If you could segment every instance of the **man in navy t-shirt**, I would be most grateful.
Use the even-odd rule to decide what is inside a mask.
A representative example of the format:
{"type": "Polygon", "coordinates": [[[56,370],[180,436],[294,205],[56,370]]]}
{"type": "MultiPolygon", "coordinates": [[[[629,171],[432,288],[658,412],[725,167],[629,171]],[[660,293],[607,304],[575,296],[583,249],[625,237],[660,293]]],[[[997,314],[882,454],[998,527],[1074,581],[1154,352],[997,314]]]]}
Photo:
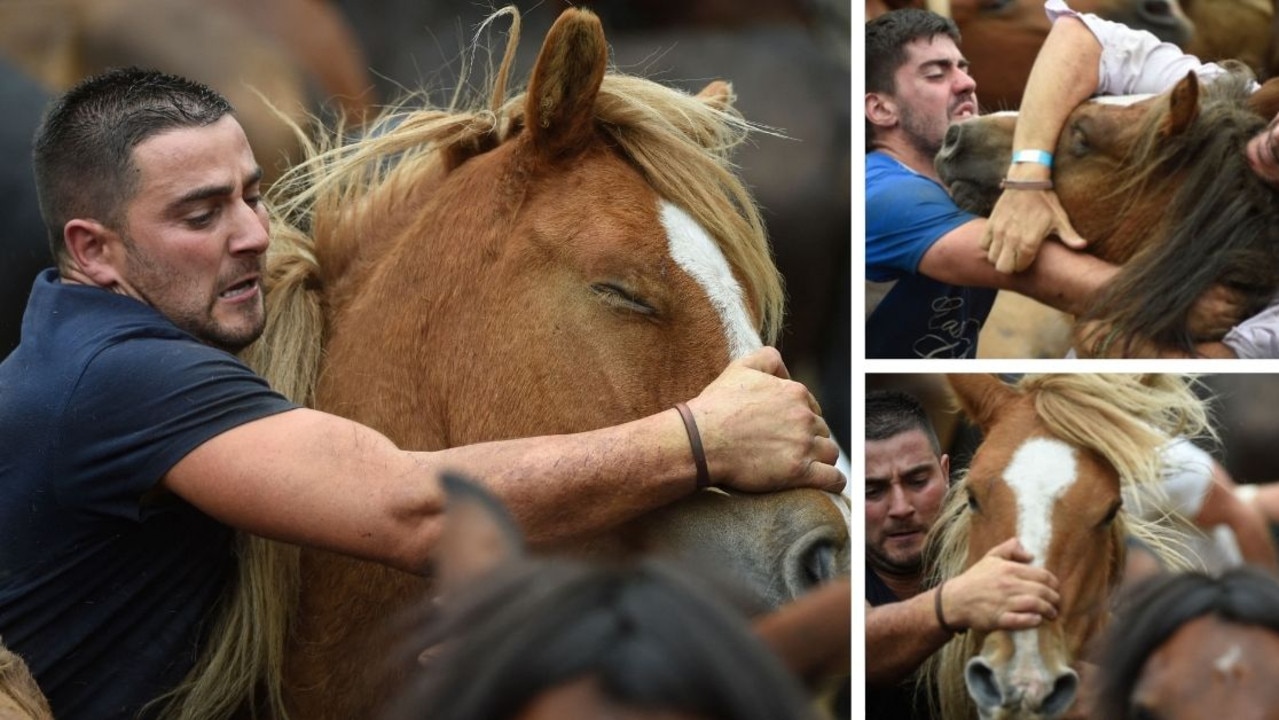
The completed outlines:
{"type": "MultiPolygon", "coordinates": [[[[959,209],[941,184],[933,164],[949,125],[977,115],[976,85],[966,71],[967,63],[958,49],[959,33],[952,21],[925,10],[903,9],[881,15],[866,24],[867,91],[865,99],[867,140],[866,179],[866,277],[869,281],[894,284],[866,321],[866,354],[872,358],[975,358],[978,334],[999,289],[1011,289],[1068,312],[1074,312],[1116,273],[1116,267],[1057,243],[1045,243],[1036,262],[1020,273],[998,272],[981,246],[986,220],[959,209]]],[[[1058,235],[1075,248],[1084,246],[1058,206],[1058,235]]],[[[1086,98],[1064,96],[1055,100],[1067,111],[1086,98]]],[[[1044,50],[1050,61],[1056,48],[1044,50]]]]}
{"type": "MultiPolygon", "coordinates": [[[[231,528],[347,554],[417,573],[425,571],[444,511],[438,472],[445,467],[482,479],[503,499],[531,537],[569,536],[614,526],[694,492],[699,483],[684,423],[675,409],[612,428],[573,435],[520,439],[426,453],[402,451],[369,427],[295,405],[273,391],[233,355],[260,336],[265,317],[261,283],[269,220],[260,198],[261,170],[227,101],[202,85],[153,71],[123,68],[86,80],[54,102],[37,133],[34,157],[39,198],[57,266],[38,276],[24,317],[21,342],[0,370],[0,638],[27,661],[59,720],[135,719],[146,704],[175,687],[192,668],[234,565],[231,528]],[[611,499],[587,513],[563,513],[561,489],[611,499]]],[[[777,351],[767,347],[734,363],[688,405],[698,423],[714,483],[753,493],[809,486],[838,492],[845,480],[832,464],[839,453],[809,395],[791,387],[777,351]]]]}

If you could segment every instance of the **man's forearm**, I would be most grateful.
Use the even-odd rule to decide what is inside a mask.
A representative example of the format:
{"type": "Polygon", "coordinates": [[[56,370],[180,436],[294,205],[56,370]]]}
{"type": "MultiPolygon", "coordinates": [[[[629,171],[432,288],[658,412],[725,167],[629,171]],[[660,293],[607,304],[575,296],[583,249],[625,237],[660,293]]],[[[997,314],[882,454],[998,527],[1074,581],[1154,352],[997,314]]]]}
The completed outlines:
{"type": "Polygon", "coordinates": [[[1076,315],[1081,314],[1091,301],[1118,272],[1119,267],[1087,254],[1072,250],[1056,242],[1046,242],[1035,261],[1027,270],[1007,276],[1006,288],[1027,296],[1061,311],[1076,315]]]}
{"type": "Polygon", "coordinates": [[[495,493],[514,515],[529,541],[536,545],[596,534],[689,495],[696,488],[696,472],[687,435],[675,409],[621,425],[577,434],[489,442],[416,455],[421,465],[431,472],[454,470],[475,478],[495,493]]]}
{"type": "Polygon", "coordinates": [[[929,590],[901,602],[866,608],[866,680],[868,685],[881,686],[901,681],[913,672],[950,639],[951,635],[940,627],[934,611],[934,590],[929,590]]]}

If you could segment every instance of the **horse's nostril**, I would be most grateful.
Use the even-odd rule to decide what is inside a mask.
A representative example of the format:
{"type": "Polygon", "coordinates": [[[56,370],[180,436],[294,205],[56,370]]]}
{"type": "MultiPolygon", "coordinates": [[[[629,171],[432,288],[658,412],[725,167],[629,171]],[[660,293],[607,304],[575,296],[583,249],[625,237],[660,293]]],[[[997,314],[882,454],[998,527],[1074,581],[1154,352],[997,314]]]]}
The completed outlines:
{"type": "Polygon", "coordinates": [[[969,661],[965,669],[965,682],[970,696],[979,708],[993,709],[1003,706],[1003,697],[995,677],[994,671],[982,656],[976,656],[969,661]]]}
{"type": "Polygon", "coordinates": [[[945,134],[942,147],[943,151],[947,151],[959,143],[960,135],[962,131],[959,124],[951,124],[948,128],[945,134]]]}
{"type": "Polygon", "coordinates": [[[1157,18],[1168,18],[1172,16],[1173,12],[1171,4],[1163,0],[1148,0],[1141,4],[1142,12],[1150,17],[1157,18]]]}
{"type": "Polygon", "coordinates": [[[1059,716],[1071,707],[1077,694],[1078,688],[1078,676],[1074,671],[1068,670],[1056,679],[1052,690],[1044,700],[1041,706],[1041,713],[1045,716],[1051,718],[1059,716]]]}
{"type": "Polygon", "coordinates": [[[806,533],[787,548],[783,562],[787,588],[792,597],[797,597],[848,572],[849,566],[847,539],[839,537],[827,528],[819,528],[806,533]]]}

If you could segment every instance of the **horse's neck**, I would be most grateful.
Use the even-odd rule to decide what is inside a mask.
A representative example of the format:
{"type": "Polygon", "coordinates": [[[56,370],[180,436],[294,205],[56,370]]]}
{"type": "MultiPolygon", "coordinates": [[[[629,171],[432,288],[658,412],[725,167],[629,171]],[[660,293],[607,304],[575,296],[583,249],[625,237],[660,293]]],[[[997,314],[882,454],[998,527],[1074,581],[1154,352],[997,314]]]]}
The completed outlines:
{"type": "Polygon", "coordinates": [[[1111,264],[1122,265],[1128,262],[1140,251],[1149,244],[1161,240],[1164,222],[1159,209],[1153,208],[1137,213],[1128,213],[1123,221],[1109,234],[1086,239],[1090,240],[1089,252],[1111,264]]]}

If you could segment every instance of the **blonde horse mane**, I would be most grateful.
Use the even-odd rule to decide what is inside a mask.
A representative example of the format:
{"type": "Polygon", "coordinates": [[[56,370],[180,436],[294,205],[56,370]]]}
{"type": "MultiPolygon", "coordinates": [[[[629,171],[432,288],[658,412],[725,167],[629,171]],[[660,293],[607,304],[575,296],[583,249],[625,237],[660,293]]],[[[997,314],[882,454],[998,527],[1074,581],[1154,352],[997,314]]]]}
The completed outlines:
{"type": "MultiPolygon", "coordinates": [[[[372,232],[373,223],[406,217],[401,204],[424,178],[437,177],[461,159],[492,149],[516,135],[523,127],[524,93],[507,98],[507,85],[520,35],[520,13],[511,6],[491,16],[485,26],[501,15],[513,18],[504,55],[486,100],[466,111],[409,107],[422,99],[416,95],[383,112],[360,139],[348,138],[341,127],[312,134],[293,126],[305,149],[305,157],[271,186],[267,199],[274,218],[266,276],[267,326],[261,339],[244,352],[244,359],[280,392],[300,404],[312,406],[323,353],[324,304],[319,247],[335,247],[324,240],[387,236],[386,226],[372,232]]],[[[780,332],[784,300],[781,276],[775,265],[758,205],[738,176],[729,156],[754,131],[777,134],[744,120],[731,105],[731,89],[725,84],[715,97],[693,96],[641,78],[612,73],[605,75],[595,107],[597,123],[660,196],[682,207],[713,236],[753,303],[761,337],[773,344],[780,332]]],[[[285,649],[300,586],[298,548],[241,535],[238,583],[227,597],[201,658],[182,686],[160,699],[166,720],[221,720],[239,709],[286,720],[282,671],[285,649]]]]}
{"type": "MultiPolygon", "coordinates": [[[[1160,450],[1170,437],[1212,434],[1204,402],[1192,391],[1191,378],[1173,375],[1079,374],[1026,375],[1013,387],[1021,395],[1033,395],[1037,414],[1053,435],[1067,443],[1093,451],[1117,469],[1121,488],[1142,486],[1159,492],[1161,473],[1160,450]]],[[[937,524],[930,533],[926,545],[927,587],[934,587],[943,580],[957,576],[966,569],[971,526],[965,474],[949,489],[937,524]]],[[[917,679],[917,692],[928,692],[937,717],[966,718],[974,714],[963,678],[965,662],[979,651],[974,632],[957,635],[925,663],[917,679]]],[[[1182,545],[1165,526],[1122,509],[1111,526],[1111,539],[1121,551],[1128,534],[1145,543],[1164,562],[1175,569],[1190,566],[1182,545]]],[[[1107,569],[1114,586],[1123,568],[1122,552],[1107,569]]]]}

